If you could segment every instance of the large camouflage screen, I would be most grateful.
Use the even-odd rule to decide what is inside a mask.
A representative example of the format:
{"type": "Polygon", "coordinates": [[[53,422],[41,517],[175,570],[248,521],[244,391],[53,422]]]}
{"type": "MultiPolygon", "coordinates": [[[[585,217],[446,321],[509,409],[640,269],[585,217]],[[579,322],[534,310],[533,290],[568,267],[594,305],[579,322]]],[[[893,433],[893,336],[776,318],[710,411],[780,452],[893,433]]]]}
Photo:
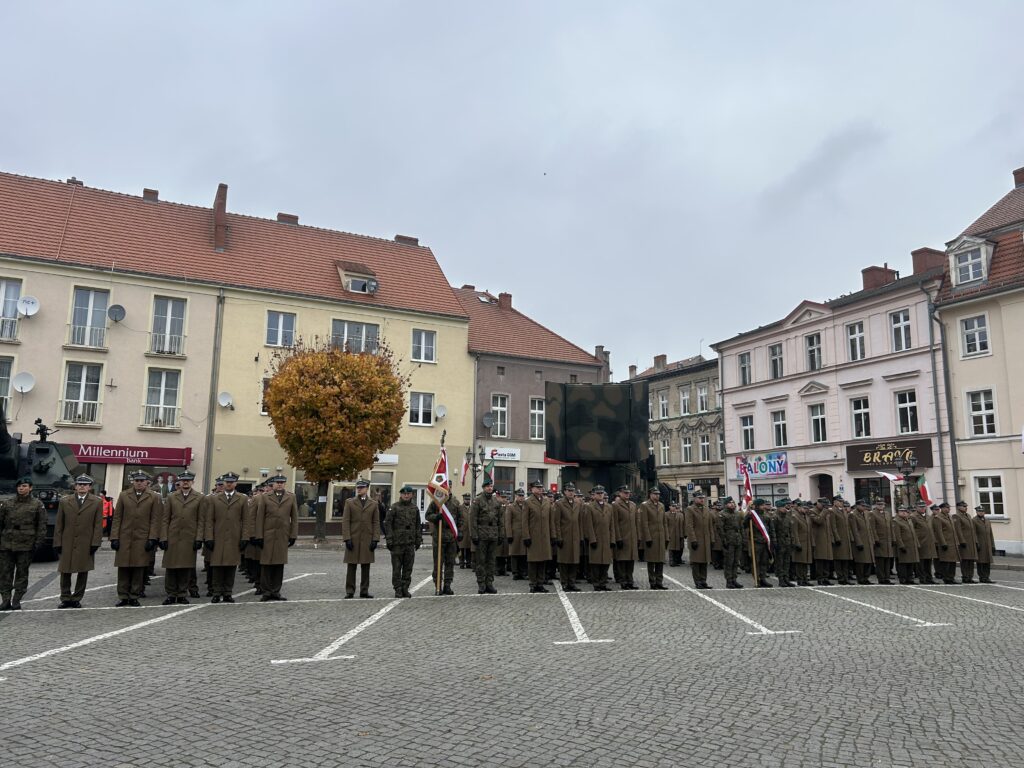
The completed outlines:
{"type": "Polygon", "coordinates": [[[549,457],[558,460],[576,462],[633,462],[647,456],[647,384],[590,384],[570,385],[548,382],[546,386],[546,448],[549,457]]]}

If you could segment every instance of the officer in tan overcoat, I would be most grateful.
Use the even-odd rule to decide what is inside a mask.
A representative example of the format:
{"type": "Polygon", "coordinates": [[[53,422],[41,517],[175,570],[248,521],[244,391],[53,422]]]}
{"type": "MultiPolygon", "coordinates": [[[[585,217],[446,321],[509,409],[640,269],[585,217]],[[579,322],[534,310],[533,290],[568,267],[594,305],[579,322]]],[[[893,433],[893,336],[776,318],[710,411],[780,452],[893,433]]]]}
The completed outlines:
{"type": "Polygon", "coordinates": [[[891,522],[892,518],[885,506],[884,502],[880,500],[875,502],[872,509],[867,515],[871,528],[875,560],[875,567],[878,583],[888,585],[892,583],[889,577],[894,554],[891,522]]]}
{"type": "Polygon", "coordinates": [[[639,547],[637,532],[637,505],[630,500],[631,490],[627,485],[621,485],[617,490],[617,499],[612,503],[613,515],[613,531],[615,538],[615,547],[613,569],[615,580],[624,591],[637,589],[634,579],[635,562],[638,558],[639,547]]]}
{"type": "Polygon", "coordinates": [[[845,501],[841,496],[834,496],[830,516],[830,522],[833,538],[832,557],[838,584],[849,585],[853,578],[853,562],[851,533],[849,523],[849,515],[845,501]]]}
{"type": "Polygon", "coordinates": [[[557,550],[555,554],[557,559],[561,586],[566,591],[571,592],[580,591],[576,583],[577,573],[583,538],[581,523],[582,504],[576,496],[576,486],[570,482],[562,487],[563,496],[552,507],[552,534],[557,550]]]}
{"type": "Polygon", "coordinates": [[[150,553],[155,550],[159,539],[163,513],[162,502],[158,495],[148,490],[149,476],[141,470],[130,473],[131,487],[122,491],[116,502],[110,529],[110,547],[116,552],[114,564],[117,568],[117,607],[140,607],[139,598],[143,591],[143,580],[150,563],[150,553]]]}
{"type": "Polygon", "coordinates": [[[792,522],[791,563],[791,571],[798,586],[812,586],[809,577],[809,568],[813,561],[813,538],[810,519],[810,503],[805,501],[797,504],[794,510],[792,522]]]}
{"type": "Polygon", "coordinates": [[[527,499],[523,530],[523,542],[526,548],[527,566],[531,593],[545,593],[549,591],[543,586],[546,579],[547,562],[551,559],[553,539],[551,524],[551,503],[544,495],[544,485],[538,481],[530,483],[530,495],[527,499]]]}
{"type": "Polygon", "coordinates": [[[295,495],[285,489],[287,478],[283,475],[276,475],[270,479],[271,489],[257,497],[253,534],[250,540],[254,539],[260,554],[260,585],[263,592],[262,601],[286,600],[280,593],[283,581],[284,566],[288,561],[287,549],[296,543],[298,532],[298,507],[295,495]]]}
{"type": "Polygon", "coordinates": [[[525,580],[527,576],[526,548],[523,542],[523,528],[526,512],[526,494],[524,489],[518,487],[514,494],[514,499],[506,508],[504,514],[504,531],[511,561],[511,569],[514,580],[525,580]]]}
{"type": "Polygon", "coordinates": [[[89,475],[81,474],[75,480],[75,492],[62,497],[59,503],[54,532],[54,550],[59,559],[58,570],[60,574],[60,608],[79,608],[87,586],[88,574],[95,566],[94,556],[101,543],[103,531],[102,500],[92,492],[93,480],[89,475]],[[71,588],[71,574],[76,574],[74,592],[71,588]]]}
{"type": "Polygon", "coordinates": [[[233,592],[236,571],[249,537],[246,518],[248,498],[237,490],[238,473],[228,472],[221,476],[224,482],[223,491],[206,497],[204,515],[204,542],[210,553],[210,564],[212,572],[212,603],[234,603],[233,592]]]}
{"type": "Polygon", "coordinates": [[[648,492],[648,499],[638,506],[638,529],[639,539],[643,542],[650,590],[666,590],[663,581],[663,571],[669,539],[668,522],[664,505],[660,501],[660,491],[657,486],[652,486],[648,492]]]}
{"type": "Polygon", "coordinates": [[[195,474],[187,470],[178,474],[175,490],[169,494],[163,507],[159,538],[159,545],[163,553],[162,564],[165,570],[165,584],[166,598],[162,604],[167,605],[176,603],[189,604],[186,594],[195,572],[197,552],[201,549],[203,537],[202,524],[203,494],[193,489],[195,474]]]}
{"type": "Polygon", "coordinates": [[[949,513],[950,504],[943,502],[933,516],[931,520],[932,529],[934,536],[937,556],[935,569],[936,577],[942,579],[944,584],[954,584],[959,551],[954,525],[949,513]]]}
{"type": "Polygon", "coordinates": [[[369,482],[361,477],[356,483],[356,495],[346,501],[343,509],[342,526],[342,538],[345,544],[344,561],[347,565],[346,586],[345,599],[351,599],[355,593],[357,565],[360,572],[360,598],[373,598],[369,591],[370,566],[375,560],[374,553],[381,539],[380,506],[376,501],[368,496],[369,482]]]}
{"type": "Polygon", "coordinates": [[[968,504],[963,500],[957,502],[956,511],[952,516],[958,543],[962,583],[976,583],[974,578],[975,564],[977,560],[977,544],[973,522],[968,513],[968,504]]]}
{"type": "Polygon", "coordinates": [[[976,515],[973,520],[977,547],[977,566],[980,583],[994,583],[990,577],[991,567],[996,550],[992,526],[987,517],[987,508],[981,504],[975,507],[976,515]]]}
{"type": "MultiPolygon", "coordinates": [[[[932,562],[937,556],[933,531],[927,514],[928,510],[925,501],[918,501],[915,510],[910,515],[910,521],[913,526],[919,549],[919,561],[916,567],[916,576],[921,584],[935,584],[932,574],[932,562]]],[[[935,506],[935,510],[939,509],[935,506]]]]}
{"type": "Polygon", "coordinates": [[[913,525],[910,520],[910,509],[903,504],[898,509],[897,516],[893,521],[894,544],[897,552],[897,568],[898,580],[900,584],[910,585],[914,584],[914,576],[919,558],[919,549],[916,535],[913,525]]]}
{"type": "Polygon", "coordinates": [[[712,555],[712,550],[717,542],[716,523],[716,514],[705,506],[703,493],[697,492],[694,496],[693,503],[685,509],[685,535],[690,544],[690,558],[691,572],[695,587],[699,589],[710,589],[707,579],[707,567],[712,555]]]}
{"type": "Polygon", "coordinates": [[[606,492],[603,486],[595,485],[592,490],[593,501],[589,504],[583,516],[583,534],[589,547],[590,579],[594,591],[608,591],[608,570],[614,555],[614,513],[611,505],[607,500],[606,492]]]}
{"type": "Polygon", "coordinates": [[[851,536],[854,572],[857,584],[862,585],[870,584],[869,578],[872,564],[874,563],[874,544],[871,526],[867,516],[868,500],[861,498],[856,501],[855,506],[848,519],[851,536]]]}

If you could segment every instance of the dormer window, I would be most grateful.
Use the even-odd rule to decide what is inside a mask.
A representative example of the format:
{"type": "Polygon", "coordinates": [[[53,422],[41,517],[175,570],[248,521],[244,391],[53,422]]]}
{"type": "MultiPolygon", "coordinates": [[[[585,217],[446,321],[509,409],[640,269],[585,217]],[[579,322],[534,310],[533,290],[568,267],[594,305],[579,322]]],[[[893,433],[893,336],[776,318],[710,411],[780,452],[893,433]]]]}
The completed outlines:
{"type": "Polygon", "coordinates": [[[354,262],[338,261],[336,264],[343,287],[348,292],[372,295],[377,292],[379,285],[375,272],[366,265],[354,262]]]}
{"type": "Polygon", "coordinates": [[[955,255],[956,279],[956,284],[959,285],[983,279],[984,275],[984,265],[981,248],[975,248],[968,251],[955,255]]]}
{"type": "Polygon", "coordinates": [[[994,243],[979,237],[969,236],[963,236],[951,245],[947,250],[949,261],[949,269],[952,282],[955,287],[971,285],[986,280],[993,252],[994,243]]]}
{"type": "Polygon", "coordinates": [[[368,289],[369,279],[356,277],[354,278],[350,278],[347,287],[350,292],[369,293],[368,289]]]}

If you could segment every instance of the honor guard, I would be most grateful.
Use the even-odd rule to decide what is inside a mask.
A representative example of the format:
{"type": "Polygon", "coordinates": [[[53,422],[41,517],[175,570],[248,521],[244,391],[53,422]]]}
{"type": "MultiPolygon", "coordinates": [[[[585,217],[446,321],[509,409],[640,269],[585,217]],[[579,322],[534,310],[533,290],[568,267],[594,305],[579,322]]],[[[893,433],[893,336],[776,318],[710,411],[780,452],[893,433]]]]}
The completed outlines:
{"type": "Polygon", "coordinates": [[[193,489],[195,474],[187,470],[178,474],[175,490],[169,494],[163,507],[159,538],[159,547],[163,551],[162,564],[165,571],[165,587],[166,597],[163,604],[168,605],[177,603],[189,604],[186,594],[189,589],[190,579],[194,578],[197,552],[201,549],[203,536],[202,527],[203,494],[193,489]]]}
{"type": "Polygon", "coordinates": [[[43,544],[47,530],[47,516],[42,502],[31,495],[33,484],[30,476],[19,478],[16,484],[16,494],[14,498],[0,502],[0,600],[0,611],[21,610],[21,600],[28,588],[28,578],[33,552],[43,544]]]}
{"type": "Polygon", "coordinates": [[[60,575],[60,608],[80,608],[88,580],[88,572],[95,568],[94,558],[102,539],[102,503],[100,498],[92,493],[93,480],[90,476],[83,474],[75,478],[75,493],[63,496],[59,503],[54,533],[54,550],[59,559],[58,568],[60,575]],[[71,588],[71,576],[76,575],[74,592],[71,588]]]}
{"type": "Polygon", "coordinates": [[[132,487],[122,491],[117,500],[111,524],[110,539],[111,549],[116,552],[114,564],[117,568],[117,607],[140,607],[139,598],[143,595],[144,579],[150,563],[150,554],[155,551],[159,538],[163,512],[161,498],[148,490],[149,475],[142,471],[134,471],[130,476],[132,487]]]}
{"type": "Polygon", "coordinates": [[[358,566],[360,574],[359,583],[359,598],[372,598],[369,589],[370,566],[375,560],[374,553],[381,537],[380,516],[380,507],[377,501],[368,496],[369,481],[361,478],[356,482],[356,495],[345,502],[342,521],[342,537],[345,543],[344,561],[347,566],[345,599],[350,599],[354,596],[356,584],[356,571],[358,566]]]}
{"type": "Polygon", "coordinates": [[[269,479],[270,488],[267,492],[260,494],[255,501],[254,525],[250,542],[255,544],[259,553],[259,583],[262,593],[261,601],[284,601],[281,591],[283,580],[284,567],[288,561],[288,549],[296,543],[298,532],[298,503],[294,494],[286,490],[287,477],[279,474],[269,479]]]}
{"type": "Polygon", "coordinates": [[[236,571],[241,559],[241,554],[248,543],[248,536],[244,528],[248,501],[244,494],[237,491],[236,486],[239,476],[232,471],[222,475],[224,490],[207,498],[204,519],[204,544],[210,551],[210,563],[212,571],[212,603],[234,603],[233,592],[236,571]]]}
{"type": "MultiPolygon", "coordinates": [[[[396,598],[411,598],[410,588],[415,554],[422,544],[422,533],[418,508],[413,500],[414,490],[411,486],[405,485],[399,490],[400,499],[387,510],[383,526],[386,546],[391,555],[392,571],[392,583],[396,598]]],[[[436,506],[432,500],[431,504],[436,506]]]]}

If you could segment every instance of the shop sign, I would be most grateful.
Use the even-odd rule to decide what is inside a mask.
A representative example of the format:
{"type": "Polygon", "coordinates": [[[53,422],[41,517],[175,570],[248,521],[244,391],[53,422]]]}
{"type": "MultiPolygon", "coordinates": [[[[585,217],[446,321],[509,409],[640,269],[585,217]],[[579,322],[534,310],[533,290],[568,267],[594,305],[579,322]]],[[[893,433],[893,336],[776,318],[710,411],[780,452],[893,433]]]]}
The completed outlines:
{"type": "Polygon", "coordinates": [[[742,478],[743,474],[741,470],[745,459],[748,473],[751,479],[789,475],[788,455],[786,451],[781,451],[745,456],[747,457],[736,457],[736,478],[742,478]]]}
{"type": "Polygon", "coordinates": [[[932,448],[931,439],[919,439],[917,440],[905,440],[887,441],[847,446],[847,471],[896,470],[895,462],[899,457],[906,463],[912,458],[917,459],[916,470],[933,467],[932,448]]]}
{"type": "Polygon", "coordinates": [[[499,461],[520,461],[520,448],[494,447],[488,447],[485,449],[487,458],[499,461]]]}
{"type": "Polygon", "coordinates": [[[188,466],[192,459],[192,451],[191,447],[183,448],[151,447],[73,443],[70,446],[77,460],[81,463],[115,464],[161,466],[188,466]]]}

